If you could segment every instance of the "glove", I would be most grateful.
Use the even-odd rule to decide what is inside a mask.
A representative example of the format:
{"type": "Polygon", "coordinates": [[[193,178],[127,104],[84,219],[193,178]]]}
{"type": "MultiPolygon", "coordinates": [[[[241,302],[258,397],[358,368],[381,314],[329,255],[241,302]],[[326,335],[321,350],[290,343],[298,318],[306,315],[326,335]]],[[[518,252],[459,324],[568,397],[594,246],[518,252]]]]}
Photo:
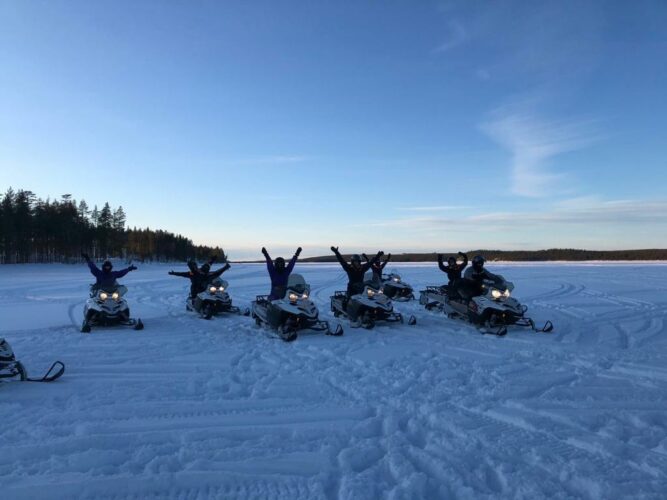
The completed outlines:
{"type": "Polygon", "coordinates": [[[391,253],[387,254],[387,259],[390,259],[391,257],[391,253]]]}
{"type": "Polygon", "coordinates": [[[132,265],[127,268],[131,271],[137,270],[137,267],[133,265],[132,265]]]}
{"type": "Polygon", "coordinates": [[[295,254],[297,256],[299,256],[302,251],[302,247],[298,247],[295,254]]]}
{"type": "Polygon", "coordinates": [[[91,260],[90,259],[89,255],[87,253],[83,252],[82,251],[81,256],[87,261],[91,260]]]}
{"type": "Polygon", "coordinates": [[[378,254],[378,256],[382,257],[383,255],[384,257],[384,253],[383,251],[379,251],[378,254]]]}
{"type": "Polygon", "coordinates": [[[338,247],[331,246],[331,248],[330,246],[332,252],[337,253],[338,253],[338,247]]]}
{"type": "Polygon", "coordinates": [[[464,256],[464,253],[459,251],[458,254],[460,256],[464,256]]]}
{"type": "Polygon", "coordinates": [[[224,270],[227,270],[232,266],[228,263],[226,263],[225,267],[224,265],[224,270]]]}
{"type": "Polygon", "coordinates": [[[268,256],[268,253],[265,247],[262,247],[261,251],[263,255],[268,256]]]}

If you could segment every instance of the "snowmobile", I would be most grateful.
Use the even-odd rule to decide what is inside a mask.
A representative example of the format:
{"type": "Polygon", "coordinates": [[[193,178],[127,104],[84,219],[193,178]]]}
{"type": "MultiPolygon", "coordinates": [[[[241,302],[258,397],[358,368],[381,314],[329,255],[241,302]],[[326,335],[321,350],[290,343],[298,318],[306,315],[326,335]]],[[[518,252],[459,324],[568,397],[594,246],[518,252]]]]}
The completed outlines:
{"type": "Polygon", "coordinates": [[[211,319],[213,315],[221,313],[227,313],[249,315],[249,310],[241,311],[239,307],[232,305],[232,300],[227,291],[229,287],[228,281],[216,277],[207,287],[207,289],[201,292],[192,300],[188,297],[185,308],[189,311],[196,311],[205,319],[211,319]]]}
{"type": "MultiPolygon", "coordinates": [[[[355,301],[360,305],[358,315],[360,326],[367,329],[372,329],[378,321],[395,322],[404,323],[403,315],[394,311],[392,301],[383,291],[382,286],[373,280],[368,280],[364,282],[364,288],[362,292],[348,298],[346,291],[335,291],[333,296],[331,296],[331,310],[335,317],[344,316],[349,318],[347,311],[349,302],[355,301]]],[[[416,325],[416,318],[411,315],[408,320],[408,325],[416,325]]]]}
{"type": "Polygon", "coordinates": [[[43,377],[35,379],[29,377],[27,371],[22,363],[16,359],[13,351],[6,339],[0,338],[0,379],[17,379],[21,381],[42,382],[50,382],[55,380],[61,376],[65,370],[65,365],[59,361],[54,362],[51,367],[43,377]]]}
{"type": "Polygon", "coordinates": [[[84,316],[81,332],[86,333],[90,333],[91,327],[101,325],[105,326],[116,325],[132,326],[136,330],[141,330],[145,327],[140,319],[134,319],[130,317],[130,312],[127,301],[123,298],[128,288],[123,285],[116,284],[111,287],[98,287],[95,285],[91,285],[91,289],[90,298],[86,301],[83,312],[84,316]]]}
{"type": "Polygon", "coordinates": [[[547,321],[542,328],[537,328],[534,321],[525,315],[527,311],[527,306],[520,304],[511,294],[514,288],[514,284],[499,276],[504,281],[500,284],[485,280],[482,286],[482,294],[467,298],[458,293],[450,294],[447,286],[429,286],[420,292],[420,303],[428,309],[440,309],[450,318],[460,319],[471,323],[477,326],[481,333],[492,333],[499,336],[504,336],[507,332],[507,326],[519,326],[530,327],[533,331],[547,333],[553,331],[553,325],[551,321],[547,321]]]}
{"type": "Polygon", "coordinates": [[[399,274],[393,272],[387,275],[382,275],[382,288],[385,295],[391,299],[397,301],[408,301],[415,298],[412,287],[408,284],[404,282],[399,274]]]}
{"type": "Polygon", "coordinates": [[[251,314],[258,326],[266,324],[277,330],[278,335],[285,341],[292,341],[296,339],[299,331],[304,330],[324,331],[328,335],[339,336],[344,333],[340,324],[333,331],[328,322],[323,320],[319,320],[319,312],[316,306],[310,299],[310,287],[300,274],[291,274],[288,280],[285,298],[269,301],[267,295],[258,295],[252,303],[251,314]]]}

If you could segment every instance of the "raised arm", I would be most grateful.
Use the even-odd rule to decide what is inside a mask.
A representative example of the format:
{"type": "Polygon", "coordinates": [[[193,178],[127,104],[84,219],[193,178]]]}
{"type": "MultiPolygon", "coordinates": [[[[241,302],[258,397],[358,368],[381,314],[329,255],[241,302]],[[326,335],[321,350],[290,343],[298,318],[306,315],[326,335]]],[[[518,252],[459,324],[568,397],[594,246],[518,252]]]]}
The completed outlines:
{"type": "Polygon", "coordinates": [[[286,270],[287,274],[291,273],[300,254],[303,248],[299,247],[298,247],[294,255],[287,265],[286,270]]]}
{"type": "Polygon", "coordinates": [[[262,247],[262,253],[264,256],[266,261],[267,269],[270,275],[273,275],[275,268],[272,260],[271,259],[269,254],[265,247],[262,247]]]}
{"type": "Polygon", "coordinates": [[[85,259],[91,273],[92,274],[97,278],[103,273],[90,258],[88,254],[86,253],[81,253],[82,257],[85,259]]]}
{"type": "Polygon", "coordinates": [[[438,266],[441,271],[447,273],[449,270],[450,269],[446,266],[445,266],[443,262],[444,256],[443,254],[438,254],[438,266]]]}
{"type": "Polygon", "coordinates": [[[168,272],[169,275],[174,276],[189,278],[193,275],[191,272],[177,272],[172,271],[168,272]]]}
{"type": "Polygon", "coordinates": [[[387,256],[386,260],[380,265],[380,268],[382,271],[390,260],[391,258],[391,254],[390,252],[387,256]]]}
{"type": "Polygon", "coordinates": [[[383,251],[379,251],[373,258],[372,260],[362,265],[362,269],[364,273],[365,272],[378,262],[379,262],[380,258],[384,255],[383,251]]]}
{"type": "Polygon", "coordinates": [[[458,252],[458,255],[462,257],[463,261],[459,266],[459,268],[461,271],[467,267],[468,263],[468,258],[467,254],[460,252],[458,252]]]}
{"type": "Polygon", "coordinates": [[[130,272],[136,270],[137,268],[136,266],[132,265],[130,265],[130,266],[122,270],[118,271],[114,271],[110,274],[114,277],[114,279],[122,278],[123,277],[130,272]]]}
{"type": "Polygon", "coordinates": [[[226,265],[219,269],[210,273],[209,276],[210,276],[212,280],[220,276],[231,267],[229,263],[226,263],[226,265]]]}
{"type": "Polygon", "coordinates": [[[331,246],[331,250],[335,255],[338,261],[343,268],[343,269],[347,271],[349,269],[349,265],[342,257],[338,249],[338,247],[331,246]]]}

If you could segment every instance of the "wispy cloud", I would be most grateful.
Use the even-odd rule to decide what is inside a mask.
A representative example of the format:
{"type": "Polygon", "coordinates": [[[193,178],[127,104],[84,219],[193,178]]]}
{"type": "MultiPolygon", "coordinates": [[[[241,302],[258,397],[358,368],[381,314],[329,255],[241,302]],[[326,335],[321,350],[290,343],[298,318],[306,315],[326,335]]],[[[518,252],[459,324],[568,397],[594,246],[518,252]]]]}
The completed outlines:
{"type": "Polygon", "coordinates": [[[434,49],[433,50],[434,53],[442,53],[450,50],[464,43],[468,37],[467,31],[462,23],[455,20],[451,20],[447,24],[445,40],[434,49]]]}
{"type": "Polygon", "coordinates": [[[589,226],[596,229],[605,226],[619,229],[628,225],[642,225],[650,230],[654,224],[667,224],[667,200],[621,200],[603,201],[593,198],[576,198],[569,206],[567,201],[554,204],[551,210],[538,212],[533,211],[519,212],[492,212],[461,217],[427,216],[411,217],[367,223],[363,226],[409,228],[421,230],[466,229],[477,231],[512,230],[530,231],[532,229],[546,229],[550,226],[589,226]]]}
{"type": "Polygon", "coordinates": [[[425,212],[429,211],[433,212],[438,211],[444,211],[461,210],[471,208],[467,206],[461,206],[452,205],[450,206],[426,206],[404,207],[399,207],[398,210],[405,211],[421,211],[425,212]]]}
{"type": "Polygon", "coordinates": [[[526,112],[519,112],[506,108],[502,108],[493,112],[491,120],[482,124],[480,128],[502,147],[512,154],[511,168],[512,192],[518,195],[530,197],[541,197],[553,193],[555,189],[560,189],[565,176],[563,172],[557,173],[550,164],[555,157],[564,153],[581,149],[593,142],[596,136],[592,120],[572,120],[546,121],[526,112]]]}

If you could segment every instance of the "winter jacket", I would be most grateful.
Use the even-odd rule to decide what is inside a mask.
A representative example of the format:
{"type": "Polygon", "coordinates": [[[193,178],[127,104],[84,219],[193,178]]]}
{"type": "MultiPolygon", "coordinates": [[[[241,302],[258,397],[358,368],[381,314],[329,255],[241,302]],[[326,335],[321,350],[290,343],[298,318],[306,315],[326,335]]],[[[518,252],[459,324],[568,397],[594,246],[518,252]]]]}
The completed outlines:
{"type": "MultiPolygon", "coordinates": [[[[382,262],[378,259],[375,263],[371,265],[371,270],[373,274],[373,280],[381,284],[382,278],[382,273],[387,264],[391,258],[391,254],[389,254],[384,262],[382,262]]],[[[372,262],[365,253],[361,256],[368,262],[372,262]]]]}
{"type": "Polygon", "coordinates": [[[216,278],[220,276],[231,267],[228,263],[223,267],[215,271],[207,273],[204,273],[198,270],[196,272],[192,271],[184,272],[174,272],[169,274],[176,276],[189,278],[191,282],[190,295],[193,298],[203,291],[205,291],[208,285],[216,278]]]}
{"type": "Polygon", "coordinates": [[[381,254],[379,253],[370,261],[363,264],[358,268],[353,267],[352,265],[345,261],[339,252],[335,251],[335,255],[338,261],[348,276],[347,296],[350,297],[363,291],[364,283],[364,274],[370,269],[372,265],[379,261],[381,254]]]}
{"type": "Polygon", "coordinates": [[[466,270],[464,274],[464,278],[475,282],[481,286],[485,280],[493,281],[495,283],[499,285],[504,283],[505,281],[503,278],[488,271],[489,270],[484,269],[480,272],[477,272],[471,267],[466,270]]]}
{"type": "Polygon", "coordinates": [[[284,298],[286,293],[289,276],[293,269],[297,260],[298,256],[295,254],[282,272],[276,269],[274,264],[268,253],[265,256],[267,267],[271,281],[271,290],[267,300],[275,300],[284,298]]]}
{"type": "Polygon", "coordinates": [[[465,269],[468,263],[468,259],[467,255],[463,254],[463,262],[460,264],[455,264],[454,266],[444,265],[443,260],[443,256],[441,255],[438,256],[438,265],[441,271],[447,274],[449,282],[448,285],[452,285],[459,281],[462,277],[463,270],[465,269]]]}
{"type": "Polygon", "coordinates": [[[96,278],[95,288],[112,288],[117,285],[116,280],[123,277],[131,270],[129,267],[119,271],[115,271],[105,272],[97,267],[94,261],[88,260],[87,263],[91,272],[96,278]]]}

